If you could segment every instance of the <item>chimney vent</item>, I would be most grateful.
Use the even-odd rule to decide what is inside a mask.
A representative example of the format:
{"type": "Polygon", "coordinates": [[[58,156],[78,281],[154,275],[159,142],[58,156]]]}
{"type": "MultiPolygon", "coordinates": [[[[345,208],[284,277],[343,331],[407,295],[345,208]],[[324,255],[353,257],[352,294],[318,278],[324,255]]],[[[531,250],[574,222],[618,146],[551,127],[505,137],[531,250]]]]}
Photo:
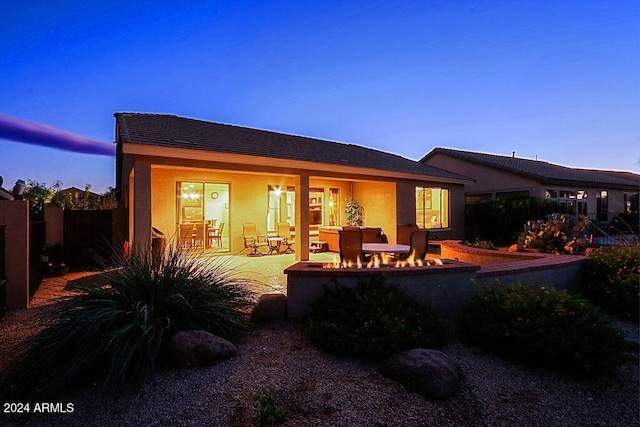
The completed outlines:
{"type": "Polygon", "coordinates": [[[516,152],[517,151],[512,151],[512,158],[515,158],[516,152]]]}

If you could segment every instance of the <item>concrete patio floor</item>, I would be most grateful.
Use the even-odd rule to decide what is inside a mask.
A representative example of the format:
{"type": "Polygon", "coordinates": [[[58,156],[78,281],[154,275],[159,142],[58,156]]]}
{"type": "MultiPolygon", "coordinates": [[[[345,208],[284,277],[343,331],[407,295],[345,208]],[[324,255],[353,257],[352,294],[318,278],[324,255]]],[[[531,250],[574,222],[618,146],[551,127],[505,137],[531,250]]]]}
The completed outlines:
{"type": "MultiPolygon", "coordinates": [[[[266,255],[259,257],[248,257],[245,253],[237,255],[214,255],[215,258],[219,258],[220,262],[227,263],[229,268],[234,270],[234,276],[241,278],[248,278],[254,282],[250,289],[258,295],[277,292],[286,294],[287,290],[286,283],[286,276],[283,272],[288,267],[296,263],[295,254],[266,255]]],[[[88,270],[84,271],[72,271],[65,275],[57,277],[44,278],[35,293],[31,301],[31,307],[37,307],[53,303],[58,298],[70,294],[67,285],[71,282],[79,280],[88,280],[89,276],[97,275],[101,272],[95,270],[88,270]]],[[[329,252],[314,254],[310,254],[310,261],[321,262],[332,262],[337,254],[329,252]]]]}
{"type": "MultiPolygon", "coordinates": [[[[240,255],[217,256],[229,261],[229,266],[237,271],[237,276],[251,279],[256,282],[255,286],[252,290],[259,294],[278,292],[286,294],[286,276],[283,271],[288,267],[296,263],[295,254],[266,255],[258,257],[249,257],[244,254],[240,255]]],[[[332,262],[338,254],[331,252],[326,252],[322,253],[310,253],[310,261],[319,262],[332,262]]]]}

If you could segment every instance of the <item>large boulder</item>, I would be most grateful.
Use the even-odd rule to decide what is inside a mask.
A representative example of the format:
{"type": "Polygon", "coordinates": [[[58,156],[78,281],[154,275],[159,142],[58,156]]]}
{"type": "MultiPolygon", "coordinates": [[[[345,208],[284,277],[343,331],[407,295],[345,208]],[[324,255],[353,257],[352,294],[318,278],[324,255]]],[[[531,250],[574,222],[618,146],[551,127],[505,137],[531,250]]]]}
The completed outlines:
{"type": "Polygon", "coordinates": [[[251,317],[251,321],[256,322],[267,322],[284,320],[287,316],[287,299],[285,295],[280,293],[275,293],[271,294],[265,294],[260,296],[259,300],[252,310],[251,317]]]}
{"type": "Polygon", "coordinates": [[[428,349],[414,349],[389,357],[379,369],[382,374],[403,385],[408,389],[433,399],[442,399],[452,396],[457,392],[459,387],[457,366],[451,358],[440,351],[428,349]]]}
{"type": "Polygon", "coordinates": [[[203,330],[186,331],[179,332],[172,336],[168,345],[169,357],[174,364],[180,367],[207,366],[212,365],[224,360],[237,356],[238,351],[235,345],[228,341],[222,338],[203,330]]]}

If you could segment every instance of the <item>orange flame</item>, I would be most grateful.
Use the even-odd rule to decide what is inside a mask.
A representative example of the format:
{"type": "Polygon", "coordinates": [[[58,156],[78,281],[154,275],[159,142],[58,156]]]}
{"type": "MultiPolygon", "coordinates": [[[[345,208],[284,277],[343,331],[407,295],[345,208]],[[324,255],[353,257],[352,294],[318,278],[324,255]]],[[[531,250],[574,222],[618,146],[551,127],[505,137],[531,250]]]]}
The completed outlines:
{"type": "Polygon", "coordinates": [[[325,263],[322,268],[370,268],[394,267],[397,268],[422,266],[439,265],[443,265],[443,262],[439,259],[435,258],[431,258],[427,260],[417,259],[415,258],[415,251],[405,260],[398,260],[394,263],[392,263],[393,257],[387,253],[376,254],[372,256],[368,263],[364,264],[363,263],[359,256],[354,264],[352,261],[340,261],[339,254],[334,254],[332,262],[325,263]]]}

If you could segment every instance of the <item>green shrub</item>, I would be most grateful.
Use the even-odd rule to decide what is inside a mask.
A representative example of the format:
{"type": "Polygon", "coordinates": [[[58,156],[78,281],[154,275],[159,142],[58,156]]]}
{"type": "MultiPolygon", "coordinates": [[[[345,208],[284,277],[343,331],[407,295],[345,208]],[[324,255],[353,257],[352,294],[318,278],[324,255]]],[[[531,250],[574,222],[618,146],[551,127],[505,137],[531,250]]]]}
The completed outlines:
{"type": "Polygon", "coordinates": [[[260,406],[259,425],[261,427],[268,427],[283,423],[287,420],[286,412],[276,404],[273,390],[270,390],[258,393],[255,397],[260,406]]]}
{"type": "Polygon", "coordinates": [[[588,258],[582,269],[582,281],[581,290],[590,301],[601,307],[607,312],[620,318],[638,323],[640,300],[639,294],[640,272],[640,249],[636,247],[626,247],[620,246],[600,249],[589,254],[588,258]]]}
{"type": "Polygon", "coordinates": [[[247,281],[235,277],[227,262],[217,258],[201,258],[167,248],[160,262],[152,263],[150,253],[133,253],[121,266],[104,274],[101,282],[91,286],[75,287],[76,293],[64,298],[49,311],[40,321],[41,330],[16,348],[17,357],[5,373],[2,387],[13,398],[31,395],[37,390],[42,397],[56,394],[79,379],[104,379],[103,391],[127,391],[153,378],[160,352],[174,333],[184,330],[202,329],[226,338],[231,338],[246,328],[246,315],[240,311],[252,305],[252,295],[246,288],[247,281]]]}
{"type": "Polygon", "coordinates": [[[610,318],[587,300],[544,286],[529,288],[522,283],[512,286],[504,286],[498,283],[494,286],[479,287],[474,293],[471,303],[462,310],[457,320],[457,327],[463,341],[499,355],[523,363],[573,374],[601,374],[617,368],[625,359],[623,333],[612,324],[610,318]]]}
{"type": "Polygon", "coordinates": [[[530,221],[545,217],[551,213],[558,212],[563,213],[568,212],[568,208],[560,204],[535,197],[523,196],[516,196],[509,198],[477,202],[476,204],[469,204],[465,206],[465,227],[464,236],[466,241],[473,241],[477,239],[490,241],[501,246],[514,244],[522,230],[523,225],[530,221]]]}
{"type": "Polygon", "coordinates": [[[385,278],[379,275],[372,275],[369,280],[360,280],[354,290],[335,283],[334,289],[324,288],[323,292],[312,302],[310,313],[306,319],[305,328],[312,341],[325,350],[331,353],[369,357],[382,357],[409,349],[423,347],[430,348],[442,346],[447,340],[447,330],[437,317],[431,307],[424,306],[405,296],[394,286],[385,286],[385,278]]]}
{"type": "Polygon", "coordinates": [[[467,241],[463,242],[464,245],[469,247],[483,249],[494,250],[498,250],[498,249],[492,242],[483,240],[476,239],[476,241],[474,242],[469,242],[467,241]]]}

